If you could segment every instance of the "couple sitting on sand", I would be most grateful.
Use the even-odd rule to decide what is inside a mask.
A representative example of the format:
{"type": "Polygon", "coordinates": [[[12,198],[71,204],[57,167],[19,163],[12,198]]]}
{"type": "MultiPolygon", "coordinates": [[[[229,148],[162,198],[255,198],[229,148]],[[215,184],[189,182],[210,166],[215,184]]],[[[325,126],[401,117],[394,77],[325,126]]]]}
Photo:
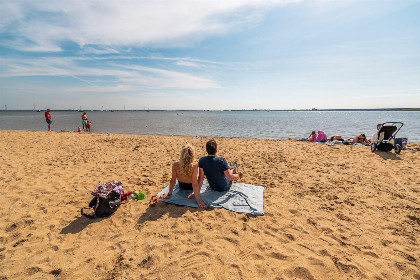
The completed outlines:
{"type": "Polygon", "coordinates": [[[313,142],[327,142],[327,136],[324,131],[320,130],[319,130],[317,135],[315,131],[311,131],[313,132],[306,138],[306,141],[313,142]]]}
{"type": "Polygon", "coordinates": [[[186,190],[194,190],[188,197],[189,199],[195,198],[199,207],[205,209],[207,206],[205,202],[200,199],[200,190],[205,176],[206,176],[210,187],[216,191],[226,191],[230,189],[233,180],[237,180],[243,176],[244,172],[242,170],[236,175],[229,167],[229,165],[223,157],[216,156],[217,150],[217,145],[215,140],[209,140],[206,144],[206,150],[209,156],[202,157],[197,164],[194,162],[195,158],[195,149],[191,144],[187,144],[182,148],[179,161],[175,162],[172,167],[172,176],[169,187],[169,191],[165,198],[170,199],[177,180],[178,180],[179,188],[186,190]]]}

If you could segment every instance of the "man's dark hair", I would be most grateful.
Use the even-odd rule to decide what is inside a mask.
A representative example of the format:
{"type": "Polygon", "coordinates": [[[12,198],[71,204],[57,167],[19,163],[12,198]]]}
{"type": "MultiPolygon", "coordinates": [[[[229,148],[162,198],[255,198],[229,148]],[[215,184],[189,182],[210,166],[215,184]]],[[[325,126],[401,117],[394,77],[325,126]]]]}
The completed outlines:
{"type": "Polygon", "coordinates": [[[216,141],[212,139],[213,140],[209,140],[206,144],[206,150],[209,155],[215,155],[217,150],[217,145],[216,141]]]}

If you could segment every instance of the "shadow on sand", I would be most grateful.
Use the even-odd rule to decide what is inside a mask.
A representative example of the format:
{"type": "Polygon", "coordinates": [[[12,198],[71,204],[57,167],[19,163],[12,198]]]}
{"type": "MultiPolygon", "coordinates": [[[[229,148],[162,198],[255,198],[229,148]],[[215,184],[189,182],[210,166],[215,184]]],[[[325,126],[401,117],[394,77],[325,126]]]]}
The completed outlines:
{"type": "Polygon", "coordinates": [[[163,216],[167,214],[172,218],[178,218],[184,215],[185,213],[190,212],[192,213],[200,211],[210,211],[214,209],[210,207],[204,210],[197,208],[166,203],[160,200],[155,206],[149,206],[146,210],[140,217],[137,222],[137,225],[140,225],[147,221],[155,221],[159,219],[163,216]]]}
{"type": "Polygon", "coordinates": [[[377,155],[381,156],[383,159],[388,160],[401,160],[401,158],[396,154],[392,152],[377,151],[373,152],[377,155]]]}
{"type": "Polygon", "coordinates": [[[60,231],[60,234],[75,234],[80,232],[90,224],[99,222],[110,217],[98,218],[90,219],[83,216],[80,216],[75,220],[65,227],[60,231]]]}
{"type": "MultiPolygon", "coordinates": [[[[195,208],[187,206],[183,206],[179,205],[166,203],[161,201],[154,206],[149,206],[146,210],[140,217],[137,222],[137,225],[140,225],[148,221],[155,221],[159,219],[163,216],[167,214],[172,218],[178,218],[182,216],[186,213],[189,212],[193,213],[203,211],[212,211],[216,208],[212,207],[209,207],[205,210],[199,208],[195,208]]],[[[260,216],[249,214],[242,214],[245,216],[241,219],[249,220],[250,219],[257,218],[260,216]]],[[[225,209],[223,211],[231,211],[225,209]]]]}

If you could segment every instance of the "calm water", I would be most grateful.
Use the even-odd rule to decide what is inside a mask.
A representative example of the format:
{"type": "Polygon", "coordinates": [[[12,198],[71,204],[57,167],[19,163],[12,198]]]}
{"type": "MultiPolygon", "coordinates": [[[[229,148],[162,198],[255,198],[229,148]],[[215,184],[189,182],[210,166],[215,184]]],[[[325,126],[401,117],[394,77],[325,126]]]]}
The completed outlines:
{"type": "MultiPolygon", "coordinates": [[[[272,111],[187,111],[183,112],[177,111],[149,112],[141,111],[137,112],[123,111],[113,112],[103,111],[94,112],[87,111],[87,115],[92,124],[92,131],[99,132],[170,135],[229,137],[271,138],[277,139],[307,137],[312,130],[324,130],[328,136],[339,135],[346,137],[352,137],[364,132],[369,138],[376,130],[376,124],[388,121],[396,121],[403,122],[404,126],[398,134],[399,137],[407,137],[409,141],[420,142],[420,112],[360,111],[348,111],[332,112],[312,111],[305,112],[297,111],[280,112],[272,111]]],[[[47,126],[45,122],[44,112],[22,111],[0,111],[0,129],[41,130],[46,130],[47,126]]],[[[76,131],[81,124],[81,112],[68,112],[52,111],[53,124],[52,129],[56,131],[64,130],[71,131],[76,131]]]]}

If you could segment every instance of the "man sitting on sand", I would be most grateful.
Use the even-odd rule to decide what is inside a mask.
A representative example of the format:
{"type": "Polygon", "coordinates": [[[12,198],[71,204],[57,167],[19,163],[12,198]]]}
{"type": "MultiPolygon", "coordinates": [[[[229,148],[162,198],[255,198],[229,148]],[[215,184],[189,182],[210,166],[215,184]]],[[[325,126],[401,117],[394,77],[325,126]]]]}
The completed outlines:
{"type": "Polygon", "coordinates": [[[225,191],[229,190],[233,181],[240,179],[245,174],[242,170],[238,174],[234,174],[230,168],[226,160],[222,157],[216,156],[217,150],[217,145],[215,140],[209,140],[206,144],[206,150],[209,156],[202,157],[199,161],[199,172],[198,183],[201,189],[202,184],[204,179],[204,175],[206,176],[209,184],[212,189],[218,191],[225,191]]]}

